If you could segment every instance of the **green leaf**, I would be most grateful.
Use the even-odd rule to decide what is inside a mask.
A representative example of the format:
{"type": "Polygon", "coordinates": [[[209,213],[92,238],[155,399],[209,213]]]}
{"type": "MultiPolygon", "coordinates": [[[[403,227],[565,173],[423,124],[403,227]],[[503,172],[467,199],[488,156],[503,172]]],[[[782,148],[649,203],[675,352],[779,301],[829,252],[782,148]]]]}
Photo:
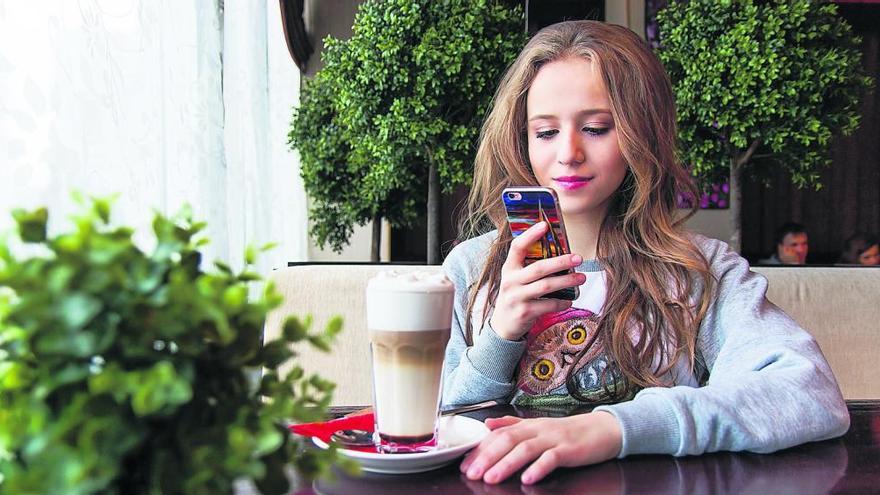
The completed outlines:
{"type": "Polygon", "coordinates": [[[223,273],[231,275],[232,274],[232,270],[228,264],[224,263],[221,261],[215,261],[214,263],[217,268],[223,273]]]}
{"type": "Polygon", "coordinates": [[[318,349],[324,352],[330,352],[331,347],[328,339],[324,336],[309,336],[308,339],[309,343],[318,349]]]}
{"type": "Polygon", "coordinates": [[[165,360],[156,364],[148,371],[140,374],[140,383],[133,387],[134,392],[131,403],[134,413],[139,416],[146,416],[160,411],[171,406],[175,406],[189,401],[192,396],[192,390],[189,383],[184,379],[178,376],[172,365],[165,360]]]}
{"type": "Polygon", "coordinates": [[[22,388],[28,386],[33,378],[33,374],[31,370],[22,363],[4,362],[0,362],[0,387],[5,390],[10,390],[22,388]]]}
{"type": "Polygon", "coordinates": [[[245,258],[244,260],[247,265],[251,265],[255,263],[256,259],[257,253],[256,249],[252,246],[247,246],[245,250],[245,258]]]}
{"type": "Polygon", "coordinates": [[[115,199],[115,196],[110,198],[92,198],[93,204],[93,209],[100,219],[104,224],[109,224],[110,220],[111,208],[112,203],[115,199]]]}
{"type": "Polygon", "coordinates": [[[303,340],[308,334],[308,329],[295,317],[288,317],[285,321],[282,327],[282,334],[284,339],[289,342],[297,342],[303,340]]]}
{"type": "Polygon", "coordinates": [[[67,328],[74,330],[80,329],[92,320],[102,309],[102,304],[100,300],[88,294],[77,292],[73,292],[61,299],[58,309],[60,320],[64,322],[67,328]]]}
{"type": "Polygon", "coordinates": [[[48,212],[46,208],[40,208],[33,211],[27,211],[20,209],[13,210],[12,215],[17,224],[20,236],[23,241],[33,243],[38,243],[46,240],[48,216],[48,212]]]}
{"type": "Polygon", "coordinates": [[[325,331],[330,338],[335,338],[341,331],[343,327],[343,321],[342,317],[338,316],[333,316],[328,323],[325,331]]]}
{"type": "Polygon", "coordinates": [[[247,301],[248,294],[247,287],[240,285],[228,287],[223,291],[223,302],[228,311],[236,311],[242,308],[247,301]]]}
{"type": "Polygon", "coordinates": [[[276,368],[285,362],[292,356],[292,352],[288,347],[287,342],[278,340],[267,343],[260,352],[265,368],[274,369],[276,368]]]}
{"type": "Polygon", "coordinates": [[[278,449],[283,440],[282,434],[273,427],[268,428],[260,431],[256,439],[256,445],[254,449],[254,455],[259,456],[265,455],[278,449]]]}

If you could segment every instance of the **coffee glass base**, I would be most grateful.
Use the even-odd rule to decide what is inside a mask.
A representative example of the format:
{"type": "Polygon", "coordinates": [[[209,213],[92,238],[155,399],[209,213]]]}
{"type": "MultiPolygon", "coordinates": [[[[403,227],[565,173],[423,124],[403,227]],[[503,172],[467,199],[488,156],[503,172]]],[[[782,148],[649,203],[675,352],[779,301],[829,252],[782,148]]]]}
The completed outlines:
{"type": "Polygon", "coordinates": [[[437,446],[436,434],[416,437],[406,437],[386,435],[378,432],[374,435],[375,446],[379,452],[396,454],[401,453],[410,453],[429,452],[435,450],[437,446]]]}

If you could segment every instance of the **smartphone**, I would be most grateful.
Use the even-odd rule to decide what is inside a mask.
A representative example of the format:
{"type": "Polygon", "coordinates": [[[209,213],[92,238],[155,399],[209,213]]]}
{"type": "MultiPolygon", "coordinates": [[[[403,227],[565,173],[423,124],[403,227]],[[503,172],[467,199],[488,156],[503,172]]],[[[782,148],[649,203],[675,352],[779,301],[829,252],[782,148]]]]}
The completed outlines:
{"type": "MultiPolygon", "coordinates": [[[[547,222],[549,228],[544,236],[537,242],[530,246],[525,259],[525,265],[530,264],[541,259],[550,258],[570,253],[569,245],[561,215],[558,208],[558,199],[554,190],[545,187],[529,186],[505,188],[502,193],[502,199],[507,213],[507,217],[512,236],[516,238],[533,225],[542,221],[547,222]]],[[[578,287],[571,287],[548,293],[542,297],[569,300],[576,300],[579,295],[578,287]]],[[[558,275],[574,272],[570,269],[553,275],[558,275]]]]}

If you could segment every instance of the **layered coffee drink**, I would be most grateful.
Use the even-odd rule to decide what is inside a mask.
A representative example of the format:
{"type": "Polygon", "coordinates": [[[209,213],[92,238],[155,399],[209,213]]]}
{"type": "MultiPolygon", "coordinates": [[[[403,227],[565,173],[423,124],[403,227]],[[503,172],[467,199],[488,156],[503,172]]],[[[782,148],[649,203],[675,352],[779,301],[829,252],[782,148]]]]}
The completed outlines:
{"type": "Polygon", "coordinates": [[[372,353],[372,358],[376,444],[383,452],[414,452],[430,450],[435,444],[441,385],[441,375],[445,349],[450,333],[454,295],[454,286],[441,272],[418,271],[401,273],[390,271],[381,273],[369,281],[367,288],[367,321],[372,353]]]}

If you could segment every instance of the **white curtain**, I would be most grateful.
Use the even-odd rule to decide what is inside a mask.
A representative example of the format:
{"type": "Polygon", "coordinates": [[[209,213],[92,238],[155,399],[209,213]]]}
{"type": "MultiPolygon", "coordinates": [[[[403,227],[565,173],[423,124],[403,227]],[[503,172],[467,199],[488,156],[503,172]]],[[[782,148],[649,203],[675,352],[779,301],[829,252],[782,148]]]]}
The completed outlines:
{"type": "Polygon", "coordinates": [[[31,2],[0,0],[0,229],[9,228],[11,208],[47,205],[51,212],[50,228],[55,232],[67,229],[66,217],[75,208],[69,191],[102,196],[118,192],[113,221],[138,228],[138,241],[146,244],[153,210],[174,214],[184,203],[191,205],[197,219],[208,221],[207,259],[223,259],[240,268],[245,246],[277,242],[279,247],[263,256],[257,268],[262,272],[307,257],[306,204],[295,155],[287,151],[286,137],[291,107],[298,101],[299,74],[286,50],[277,1],[219,0],[51,0],[31,2]]]}

